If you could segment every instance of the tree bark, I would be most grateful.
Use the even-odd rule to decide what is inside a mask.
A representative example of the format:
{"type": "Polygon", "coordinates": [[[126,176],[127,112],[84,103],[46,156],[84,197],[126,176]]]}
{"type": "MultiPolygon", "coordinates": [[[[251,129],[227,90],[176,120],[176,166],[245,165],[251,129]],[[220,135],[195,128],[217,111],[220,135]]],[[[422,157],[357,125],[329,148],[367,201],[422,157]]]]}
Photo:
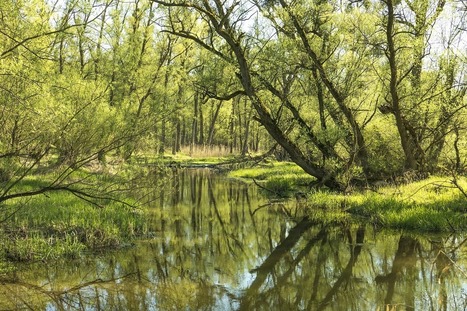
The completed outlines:
{"type": "Polygon", "coordinates": [[[398,80],[398,76],[396,58],[396,49],[394,41],[394,23],[395,19],[394,10],[394,5],[393,0],[386,0],[388,12],[386,29],[387,51],[387,56],[390,68],[390,92],[392,103],[392,112],[395,117],[396,123],[405,157],[405,169],[411,169],[416,170],[418,166],[414,154],[414,149],[407,129],[401,109],[401,105],[397,86],[398,80]]]}
{"type": "MultiPolygon", "coordinates": [[[[226,10],[224,10],[224,4],[219,0],[213,0],[214,4],[212,2],[204,1],[199,5],[188,3],[178,3],[155,0],[154,1],[162,5],[191,8],[195,9],[208,21],[212,31],[225,41],[231,52],[232,58],[223,54],[215,48],[207,44],[194,35],[184,32],[179,32],[173,29],[171,33],[188,38],[198,43],[212,53],[236,65],[238,71],[237,76],[245,92],[257,114],[258,120],[264,127],[274,140],[286,150],[292,160],[306,172],[317,179],[319,183],[325,185],[330,188],[342,191],[345,189],[344,185],[336,180],[336,172],[329,171],[315,163],[303,153],[299,146],[288,137],[286,133],[282,130],[268,108],[258,94],[253,81],[253,75],[246,57],[247,54],[242,46],[242,40],[243,34],[235,29],[234,25],[230,21],[231,13],[238,4],[234,4],[226,10]]],[[[364,152],[364,144],[360,144],[358,152],[362,157],[361,161],[365,161],[364,152]]],[[[323,81],[327,86],[326,76],[320,72],[323,70],[318,67],[323,81]]],[[[346,116],[353,117],[349,109],[345,107],[346,116]]],[[[352,125],[358,134],[359,129],[355,121],[352,125]]],[[[360,143],[364,136],[358,135],[357,142],[360,143]]]]}
{"type": "Polygon", "coordinates": [[[223,101],[219,101],[216,106],[215,105],[214,111],[211,116],[211,121],[209,127],[207,143],[208,146],[212,146],[213,144],[214,134],[215,130],[215,126],[219,113],[220,109],[222,105],[223,101]]]}

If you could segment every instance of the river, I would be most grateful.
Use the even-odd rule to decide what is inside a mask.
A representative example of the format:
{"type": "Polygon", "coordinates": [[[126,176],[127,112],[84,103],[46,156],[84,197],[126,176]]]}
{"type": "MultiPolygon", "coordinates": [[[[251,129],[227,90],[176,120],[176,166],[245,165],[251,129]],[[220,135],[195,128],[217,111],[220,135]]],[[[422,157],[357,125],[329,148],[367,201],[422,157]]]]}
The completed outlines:
{"type": "Polygon", "coordinates": [[[467,246],[465,234],[433,235],[379,229],[363,224],[322,224],[304,217],[305,206],[313,206],[312,197],[307,202],[294,200],[287,202],[271,201],[261,194],[255,185],[248,185],[205,169],[175,171],[168,188],[154,190],[154,199],[149,218],[151,235],[123,249],[83,255],[79,260],[64,260],[54,263],[19,264],[15,281],[0,283],[0,310],[467,310],[467,246]]]}

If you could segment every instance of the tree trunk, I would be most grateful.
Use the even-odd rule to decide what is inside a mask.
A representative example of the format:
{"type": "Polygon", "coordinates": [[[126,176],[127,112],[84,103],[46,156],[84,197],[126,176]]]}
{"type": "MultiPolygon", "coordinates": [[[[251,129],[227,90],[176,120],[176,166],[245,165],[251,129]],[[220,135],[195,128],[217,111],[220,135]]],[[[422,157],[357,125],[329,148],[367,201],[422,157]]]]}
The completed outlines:
{"type": "Polygon", "coordinates": [[[203,145],[204,143],[204,123],[203,108],[202,110],[203,106],[202,104],[206,102],[203,100],[199,105],[198,107],[199,111],[199,136],[198,143],[199,145],[203,145]]]}
{"type": "Polygon", "coordinates": [[[174,155],[181,150],[180,144],[181,142],[181,124],[180,119],[177,118],[175,122],[175,128],[173,136],[173,141],[172,154],[174,155]]]}
{"type": "Polygon", "coordinates": [[[102,52],[101,49],[104,33],[105,22],[107,9],[107,6],[105,6],[104,10],[102,13],[101,22],[98,39],[96,47],[96,54],[94,60],[94,68],[95,80],[97,80],[100,72],[99,64],[101,59],[102,52]]]}
{"type": "Polygon", "coordinates": [[[236,113],[235,107],[238,100],[239,99],[234,99],[234,100],[232,103],[232,108],[230,116],[229,125],[229,150],[230,154],[233,154],[234,150],[235,138],[235,111],[236,113]]]}
{"type": "Polygon", "coordinates": [[[319,110],[320,124],[321,129],[326,130],[327,128],[325,114],[325,109],[324,96],[322,86],[318,76],[317,69],[313,68],[312,72],[315,82],[317,90],[318,106],[319,110]]]}
{"type": "Polygon", "coordinates": [[[417,170],[418,166],[414,156],[414,150],[413,145],[409,136],[408,130],[404,121],[400,105],[400,100],[397,87],[398,77],[396,59],[396,50],[394,40],[394,22],[395,18],[394,13],[394,7],[393,0],[387,0],[388,15],[386,29],[386,36],[388,48],[387,56],[388,58],[390,69],[390,92],[392,103],[392,112],[395,117],[396,123],[405,157],[405,169],[417,170]]]}
{"type": "MultiPolygon", "coordinates": [[[[244,131],[243,140],[243,144],[241,152],[241,155],[244,156],[250,151],[248,149],[249,145],[250,129],[250,125],[252,114],[251,109],[249,112],[248,110],[248,114],[244,119],[244,127],[243,125],[244,131]]],[[[245,98],[244,105],[245,113],[247,113],[247,101],[245,98]]]]}
{"type": "Polygon", "coordinates": [[[190,149],[190,154],[191,152],[192,154],[194,145],[198,143],[197,136],[198,138],[198,113],[199,99],[199,95],[196,91],[194,98],[193,105],[193,110],[192,129],[192,133],[190,149]]]}
{"type": "Polygon", "coordinates": [[[209,128],[207,144],[208,146],[212,146],[213,142],[215,128],[215,124],[217,120],[221,106],[222,106],[223,101],[219,101],[217,105],[216,105],[213,114],[212,112],[211,120],[209,128]]]}
{"type": "Polygon", "coordinates": [[[181,146],[185,146],[187,142],[186,135],[186,124],[185,119],[182,124],[181,136],[180,143],[181,146]]]}
{"type": "MultiPolygon", "coordinates": [[[[161,134],[160,139],[159,154],[164,154],[165,152],[166,138],[166,128],[167,124],[166,118],[162,118],[161,123],[161,134]]],[[[168,101],[168,96],[165,92],[162,102],[163,107],[162,108],[163,111],[167,111],[168,101]]],[[[169,73],[168,69],[166,69],[164,81],[164,89],[167,89],[169,80],[169,73]]]]}

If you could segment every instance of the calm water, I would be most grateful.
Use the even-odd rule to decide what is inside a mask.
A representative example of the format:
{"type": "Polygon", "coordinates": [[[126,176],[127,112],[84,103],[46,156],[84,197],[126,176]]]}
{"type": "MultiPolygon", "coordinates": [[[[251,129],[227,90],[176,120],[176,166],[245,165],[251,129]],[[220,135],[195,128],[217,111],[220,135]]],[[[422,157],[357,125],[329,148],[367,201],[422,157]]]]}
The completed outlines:
{"type": "Polygon", "coordinates": [[[431,236],[400,232],[377,231],[370,227],[351,225],[338,227],[316,223],[299,217],[304,203],[269,203],[253,185],[248,186],[204,170],[188,170],[175,173],[168,189],[155,191],[155,201],[151,217],[153,236],[129,248],[86,257],[76,261],[20,266],[16,282],[0,284],[0,310],[266,310],[467,310],[467,246],[462,235],[431,236]]]}

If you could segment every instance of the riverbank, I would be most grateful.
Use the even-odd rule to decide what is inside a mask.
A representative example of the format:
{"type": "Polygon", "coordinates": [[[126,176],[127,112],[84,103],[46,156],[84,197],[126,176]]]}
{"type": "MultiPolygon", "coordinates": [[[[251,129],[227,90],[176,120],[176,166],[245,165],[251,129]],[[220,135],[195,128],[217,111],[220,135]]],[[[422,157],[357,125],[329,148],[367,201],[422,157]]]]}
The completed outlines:
{"type": "Polygon", "coordinates": [[[0,250],[0,275],[11,270],[8,263],[25,262],[46,262],[66,258],[70,259],[77,258],[84,252],[92,252],[129,246],[135,239],[148,233],[146,206],[140,201],[144,187],[153,189],[155,182],[141,185],[149,174],[147,169],[126,174],[127,179],[113,173],[110,166],[105,169],[93,167],[84,167],[76,171],[73,178],[66,184],[54,185],[49,182],[57,177],[47,172],[23,178],[15,184],[14,193],[23,194],[0,204],[0,239],[2,246],[0,250]],[[58,190],[39,191],[48,188],[58,190]]]}
{"type": "MultiPolygon", "coordinates": [[[[171,189],[153,188],[157,200],[147,211],[151,219],[145,218],[154,234],[136,238],[132,246],[116,249],[105,248],[98,252],[82,252],[77,260],[67,258],[47,261],[12,263],[14,272],[0,276],[0,310],[34,309],[39,310],[99,309],[104,310],[229,310],[276,309],[296,310],[299,305],[313,310],[326,309],[339,310],[350,305],[359,310],[383,310],[415,305],[424,310],[440,305],[452,311],[465,302],[465,292],[462,285],[467,269],[466,234],[462,233],[433,234],[381,229],[371,225],[335,221],[326,223],[304,218],[302,212],[310,210],[309,201],[277,200],[265,197],[259,187],[241,182],[209,169],[169,169],[170,179],[166,180],[171,189]]],[[[329,216],[330,209],[321,212],[329,216]]]]}
{"type": "Polygon", "coordinates": [[[64,257],[71,258],[79,257],[80,253],[84,251],[92,251],[100,249],[117,248],[127,245],[136,237],[143,234],[146,229],[143,213],[121,204],[111,203],[102,208],[95,207],[67,193],[54,193],[44,197],[38,197],[34,200],[20,205],[9,204],[4,206],[2,217],[6,216],[10,218],[3,221],[0,236],[3,243],[0,255],[0,259],[16,262],[21,261],[44,261],[53,260],[64,257]]]}
{"type": "MultiPolygon", "coordinates": [[[[374,187],[347,194],[341,194],[316,189],[310,186],[315,180],[291,162],[267,162],[255,163],[248,168],[231,169],[238,163],[234,159],[228,158],[231,170],[224,176],[228,178],[238,178],[254,184],[269,198],[296,201],[300,209],[300,215],[305,215],[323,222],[360,222],[371,223],[378,227],[426,232],[451,232],[467,230],[467,199],[458,188],[454,186],[450,177],[433,177],[420,181],[390,185],[380,183],[379,187],[374,187]]],[[[77,258],[83,252],[125,247],[131,245],[134,240],[153,234],[148,218],[154,220],[155,215],[150,215],[146,207],[128,192],[122,193],[122,200],[100,200],[101,205],[91,204],[69,192],[65,191],[35,196],[31,198],[15,199],[3,204],[0,216],[0,238],[3,242],[0,252],[0,262],[27,262],[55,260],[61,258],[77,258]]],[[[141,177],[137,177],[139,185],[133,183],[134,189],[140,189],[141,183],[151,193],[165,185],[170,187],[172,181],[164,175],[164,166],[183,167],[225,167],[226,158],[184,159],[183,162],[169,158],[159,162],[160,174],[144,181],[141,177]]],[[[31,187],[40,181],[36,179],[24,180],[23,188],[31,187]]],[[[102,187],[115,181],[101,175],[95,175],[103,181],[102,187]]],[[[459,186],[467,188],[466,178],[458,178],[459,186]]],[[[8,270],[8,266],[0,265],[0,273],[8,270]]],[[[153,164],[149,161],[150,170],[144,169],[145,174],[152,170],[153,164]]],[[[158,199],[145,197],[145,200],[153,201],[158,199]]],[[[133,190],[133,195],[140,190],[133,190]]],[[[139,197],[146,196],[140,192],[139,197]]]]}
{"type": "Polygon", "coordinates": [[[272,163],[258,167],[241,169],[230,172],[228,176],[244,179],[257,184],[269,194],[292,198],[300,201],[307,206],[308,212],[311,217],[321,217],[327,218],[326,213],[336,217],[356,216],[381,227],[396,229],[412,230],[428,232],[442,232],[463,231],[467,230],[467,198],[459,188],[467,189],[467,178],[460,178],[456,179],[457,187],[453,182],[453,177],[445,176],[433,176],[423,180],[394,184],[383,182],[347,194],[343,194],[314,189],[308,186],[313,180],[292,163],[282,162],[284,163],[272,163]]]}
{"type": "Polygon", "coordinates": [[[37,174],[25,177],[14,184],[14,193],[25,194],[0,203],[0,239],[2,247],[0,249],[0,275],[11,270],[9,263],[28,262],[47,262],[66,258],[70,259],[77,258],[83,253],[95,252],[131,246],[135,240],[154,235],[151,225],[154,217],[148,208],[160,201],[156,194],[167,188],[168,193],[173,185],[170,175],[174,168],[191,167],[208,168],[220,163],[224,163],[231,159],[224,157],[214,157],[194,158],[187,156],[174,157],[136,157],[128,164],[113,158],[106,163],[94,161],[74,171],[72,179],[66,184],[55,185],[56,176],[51,174],[45,162],[37,174]],[[58,189],[51,191],[40,191],[54,188],[58,189]]]}

